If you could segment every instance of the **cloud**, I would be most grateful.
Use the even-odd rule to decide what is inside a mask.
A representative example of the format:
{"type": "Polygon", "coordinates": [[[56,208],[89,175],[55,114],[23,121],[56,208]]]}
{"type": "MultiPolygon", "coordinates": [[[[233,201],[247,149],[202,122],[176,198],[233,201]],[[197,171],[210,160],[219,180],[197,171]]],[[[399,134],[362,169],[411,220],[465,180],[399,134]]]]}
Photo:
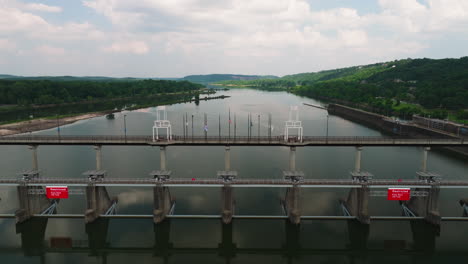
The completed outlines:
{"type": "Polygon", "coordinates": [[[362,30],[342,30],[340,31],[339,32],[339,39],[347,46],[352,46],[350,47],[358,46],[362,46],[367,44],[368,42],[368,37],[366,32],[362,30]]]}
{"type": "Polygon", "coordinates": [[[145,42],[141,41],[121,41],[119,42],[115,42],[110,46],[103,48],[103,50],[107,52],[118,53],[131,53],[139,55],[145,54],[149,52],[149,48],[147,44],[145,42]]]}
{"type": "MultiPolygon", "coordinates": [[[[99,69],[98,64],[104,68],[103,73],[112,72],[121,75],[155,71],[155,76],[178,76],[186,74],[221,72],[233,72],[251,74],[274,74],[281,75],[383,61],[401,58],[431,56],[436,44],[450,46],[449,34],[458,35],[459,39],[468,34],[468,0],[378,0],[377,10],[363,14],[359,8],[348,7],[320,8],[306,0],[146,0],[137,1],[117,0],[85,0],[79,17],[73,17],[48,19],[56,12],[67,12],[63,6],[51,6],[39,3],[24,3],[14,0],[0,0],[0,46],[9,47],[9,55],[3,56],[5,61],[15,61],[20,51],[25,59],[34,52],[44,55],[44,47],[52,48],[47,52],[65,52],[68,57],[78,58],[83,65],[64,66],[74,69],[82,67],[82,71],[91,71],[90,65],[82,66],[93,60],[93,74],[99,69]],[[137,62],[140,68],[130,69],[124,65],[137,62]],[[84,11],[92,10],[96,14],[91,16],[84,11]]],[[[458,53],[462,56],[465,51],[459,48],[458,53]]],[[[62,63],[70,61],[63,59],[62,63]]]]}
{"type": "Polygon", "coordinates": [[[50,56],[61,56],[65,55],[65,49],[60,47],[55,47],[47,45],[43,45],[38,47],[37,46],[36,51],[39,53],[43,55],[50,56]]]}
{"type": "Polygon", "coordinates": [[[26,31],[31,31],[35,29],[46,28],[50,25],[43,19],[39,16],[29,13],[23,12],[16,8],[4,7],[0,9],[0,32],[4,34],[9,33],[13,33],[17,32],[22,33],[26,31]]]}
{"type": "Polygon", "coordinates": [[[62,8],[57,6],[51,6],[40,3],[30,3],[28,4],[24,4],[23,7],[28,10],[35,11],[47,12],[51,12],[55,13],[62,12],[62,8]]]}

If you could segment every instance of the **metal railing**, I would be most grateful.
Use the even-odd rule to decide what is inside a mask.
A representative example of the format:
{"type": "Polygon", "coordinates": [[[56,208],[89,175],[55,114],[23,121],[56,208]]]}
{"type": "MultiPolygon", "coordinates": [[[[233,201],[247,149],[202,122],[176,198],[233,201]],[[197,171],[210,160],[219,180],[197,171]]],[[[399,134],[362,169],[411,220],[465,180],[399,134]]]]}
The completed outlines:
{"type": "Polygon", "coordinates": [[[132,144],[173,143],[211,143],[249,143],[247,142],[258,143],[285,144],[289,143],[306,144],[310,143],[321,144],[346,144],[350,145],[354,144],[359,145],[384,144],[404,145],[413,144],[440,145],[468,145],[464,139],[446,138],[416,138],[394,137],[355,136],[336,136],[332,137],[318,136],[304,136],[301,143],[296,137],[291,137],[285,141],[282,135],[278,136],[230,136],[183,136],[173,135],[172,140],[168,140],[167,137],[163,137],[156,141],[153,141],[152,136],[144,135],[127,136],[111,135],[64,135],[60,136],[54,135],[23,135],[19,136],[6,136],[0,137],[0,144],[19,144],[23,143],[38,144],[45,144],[49,143],[60,144],[119,144],[132,144]]]}

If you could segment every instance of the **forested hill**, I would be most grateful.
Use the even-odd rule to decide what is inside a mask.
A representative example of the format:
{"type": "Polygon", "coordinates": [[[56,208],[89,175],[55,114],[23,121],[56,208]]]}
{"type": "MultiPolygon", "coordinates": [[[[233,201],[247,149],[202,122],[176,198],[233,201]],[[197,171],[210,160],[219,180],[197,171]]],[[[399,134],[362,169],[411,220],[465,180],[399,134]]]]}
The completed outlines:
{"type": "Polygon", "coordinates": [[[298,94],[327,97],[379,106],[376,102],[378,98],[392,99],[398,102],[402,101],[421,105],[429,109],[437,108],[455,110],[468,108],[468,56],[458,59],[443,59],[439,60],[423,59],[405,60],[380,64],[372,67],[363,67],[352,74],[345,74],[336,78],[324,79],[313,82],[305,82],[295,90],[298,94]]]}
{"type": "Polygon", "coordinates": [[[0,79],[13,80],[39,80],[62,81],[101,81],[105,82],[111,81],[115,82],[120,81],[134,81],[147,79],[160,80],[173,80],[186,81],[204,84],[229,80],[246,80],[269,79],[276,79],[280,77],[270,75],[265,76],[257,75],[249,75],[227,74],[219,74],[197,75],[191,75],[180,78],[139,78],[125,77],[121,78],[98,76],[84,76],[80,77],[76,76],[19,76],[3,74],[0,74],[0,79]]]}
{"type": "MultiPolygon", "coordinates": [[[[84,76],[80,77],[76,76],[18,76],[12,75],[0,74],[0,79],[11,80],[39,80],[62,81],[130,81],[143,80],[143,78],[135,78],[129,77],[117,78],[113,77],[95,76],[84,76]]],[[[156,79],[154,78],[149,78],[152,79],[156,79]]]]}
{"type": "MultiPolygon", "coordinates": [[[[431,116],[444,118],[448,115],[444,110],[455,111],[460,111],[468,108],[468,56],[458,59],[409,59],[324,71],[313,73],[305,73],[285,76],[279,79],[230,82],[223,82],[228,85],[251,86],[262,88],[273,88],[288,89],[295,93],[311,97],[336,99],[370,106],[383,112],[394,111],[401,115],[410,115],[414,113],[419,113],[428,109],[439,110],[431,116]]],[[[468,115],[463,111],[467,119],[468,115]]]]}
{"type": "Polygon", "coordinates": [[[105,99],[131,97],[137,96],[144,97],[152,95],[193,91],[198,90],[204,87],[203,85],[191,83],[187,81],[153,80],[113,81],[69,81],[31,80],[0,80],[0,104],[8,104],[27,105],[34,104],[38,105],[45,104],[56,104],[77,102],[98,99],[105,99]]]}
{"type": "Polygon", "coordinates": [[[254,75],[247,75],[225,74],[209,74],[207,75],[190,75],[183,78],[181,79],[184,80],[199,83],[210,83],[223,81],[230,80],[247,80],[268,79],[275,79],[280,77],[270,75],[266,76],[254,75]]]}

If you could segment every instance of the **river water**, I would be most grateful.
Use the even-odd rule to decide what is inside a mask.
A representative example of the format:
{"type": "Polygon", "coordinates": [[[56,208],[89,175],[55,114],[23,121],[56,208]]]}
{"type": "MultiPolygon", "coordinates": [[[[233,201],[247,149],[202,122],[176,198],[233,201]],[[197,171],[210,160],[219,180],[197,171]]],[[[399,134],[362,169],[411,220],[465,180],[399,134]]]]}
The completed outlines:
{"type": "MultiPolygon", "coordinates": [[[[367,229],[346,221],[304,221],[297,227],[289,225],[283,220],[234,220],[232,225],[223,227],[219,220],[194,220],[176,219],[154,226],[150,219],[114,219],[86,229],[83,220],[49,219],[43,237],[39,226],[30,225],[31,230],[19,234],[13,219],[0,219],[0,263],[329,263],[464,263],[468,250],[468,222],[443,222],[439,232],[425,223],[404,221],[374,221],[367,229]]],[[[183,115],[189,116],[188,137],[192,134],[192,114],[194,135],[204,135],[203,120],[206,112],[208,120],[208,136],[218,136],[221,118],[221,135],[229,135],[229,110],[231,114],[231,135],[247,135],[249,112],[253,117],[251,127],[253,136],[268,134],[268,113],[272,116],[272,136],[283,134],[284,121],[288,119],[289,105],[298,105],[305,136],[325,136],[327,129],[327,114],[325,110],[303,105],[302,103],[321,104],[315,100],[281,92],[268,92],[245,89],[235,89],[221,93],[232,97],[222,100],[200,101],[199,105],[190,103],[167,106],[167,113],[175,134],[183,135],[183,115]],[[234,133],[234,115],[237,123],[234,133]]],[[[422,149],[414,147],[367,147],[362,152],[362,169],[370,172],[378,179],[414,179],[421,163],[422,149]]],[[[149,135],[156,116],[156,107],[118,113],[113,120],[100,117],[75,123],[60,128],[61,135],[121,135],[125,134],[124,115],[127,135],[149,135]]],[[[282,147],[231,147],[231,169],[238,171],[239,178],[256,178],[281,179],[283,170],[288,170],[289,149],[282,147]]],[[[348,179],[353,168],[355,148],[349,147],[307,147],[297,149],[296,168],[303,171],[307,178],[337,178],[348,179]]],[[[216,171],[224,169],[224,147],[167,147],[167,166],[175,177],[200,179],[216,177],[216,171]]],[[[95,168],[95,152],[91,146],[40,146],[38,151],[41,177],[60,177],[81,178],[83,172],[95,168]]],[[[145,147],[109,147],[103,146],[103,166],[107,172],[107,177],[139,178],[150,177],[147,173],[159,168],[159,148],[145,147]]],[[[286,191],[280,188],[236,188],[235,193],[237,215],[282,215],[280,200],[286,191]]],[[[171,193],[176,199],[175,214],[220,214],[220,194],[217,188],[180,188],[171,188],[171,193]]],[[[338,200],[347,196],[347,189],[309,189],[301,191],[302,215],[342,215],[338,200]]],[[[109,193],[119,199],[117,214],[152,214],[152,188],[108,188],[109,193]]],[[[18,173],[31,167],[31,153],[26,146],[0,146],[1,177],[19,177],[18,173]]],[[[464,179],[467,175],[468,163],[438,151],[430,151],[427,169],[441,174],[446,179],[464,179]]],[[[333,136],[380,136],[380,132],[335,116],[328,116],[328,135],[333,136]]],[[[441,193],[440,212],[442,216],[461,216],[463,211],[457,200],[468,197],[468,193],[462,189],[443,189],[441,193]]],[[[398,202],[387,201],[385,196],[372,195],[369,206],[370,216],[401,216],[401,209],[398,202]]],[[[82,214],[85,210],[85,196],[78,191],[58,204],[58,213],[82,214]]],[[[0,187],[0,214],[13,213],[18,207],[16,188],[0,187]]],[[[58,134],[57,129],[50,129],[36,134],[58,134]]]]}

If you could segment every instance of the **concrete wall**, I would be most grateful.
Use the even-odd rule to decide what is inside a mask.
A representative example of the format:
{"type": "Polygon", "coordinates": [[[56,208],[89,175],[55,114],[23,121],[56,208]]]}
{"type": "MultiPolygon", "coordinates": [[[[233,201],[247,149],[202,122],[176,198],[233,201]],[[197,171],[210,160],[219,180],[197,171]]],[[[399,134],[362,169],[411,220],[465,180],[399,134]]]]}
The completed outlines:
{"type": "MultiPolygon", "coordinates": [[[[382,115],[369,112],[345,106],[337,104],[328,104],[328,112],[333,115],[339,116],[381,131],[386,134],[409,137],[420,138],[428,138],[432,137],[439,138],[457,138],[454,133],[453,135],[446,132],[427,128],[410,123],[402,123],[382,115]]],[[[468,156],[468,148],[464,147],[446,147],[445,149],[467,156],[468,156]]]]}

